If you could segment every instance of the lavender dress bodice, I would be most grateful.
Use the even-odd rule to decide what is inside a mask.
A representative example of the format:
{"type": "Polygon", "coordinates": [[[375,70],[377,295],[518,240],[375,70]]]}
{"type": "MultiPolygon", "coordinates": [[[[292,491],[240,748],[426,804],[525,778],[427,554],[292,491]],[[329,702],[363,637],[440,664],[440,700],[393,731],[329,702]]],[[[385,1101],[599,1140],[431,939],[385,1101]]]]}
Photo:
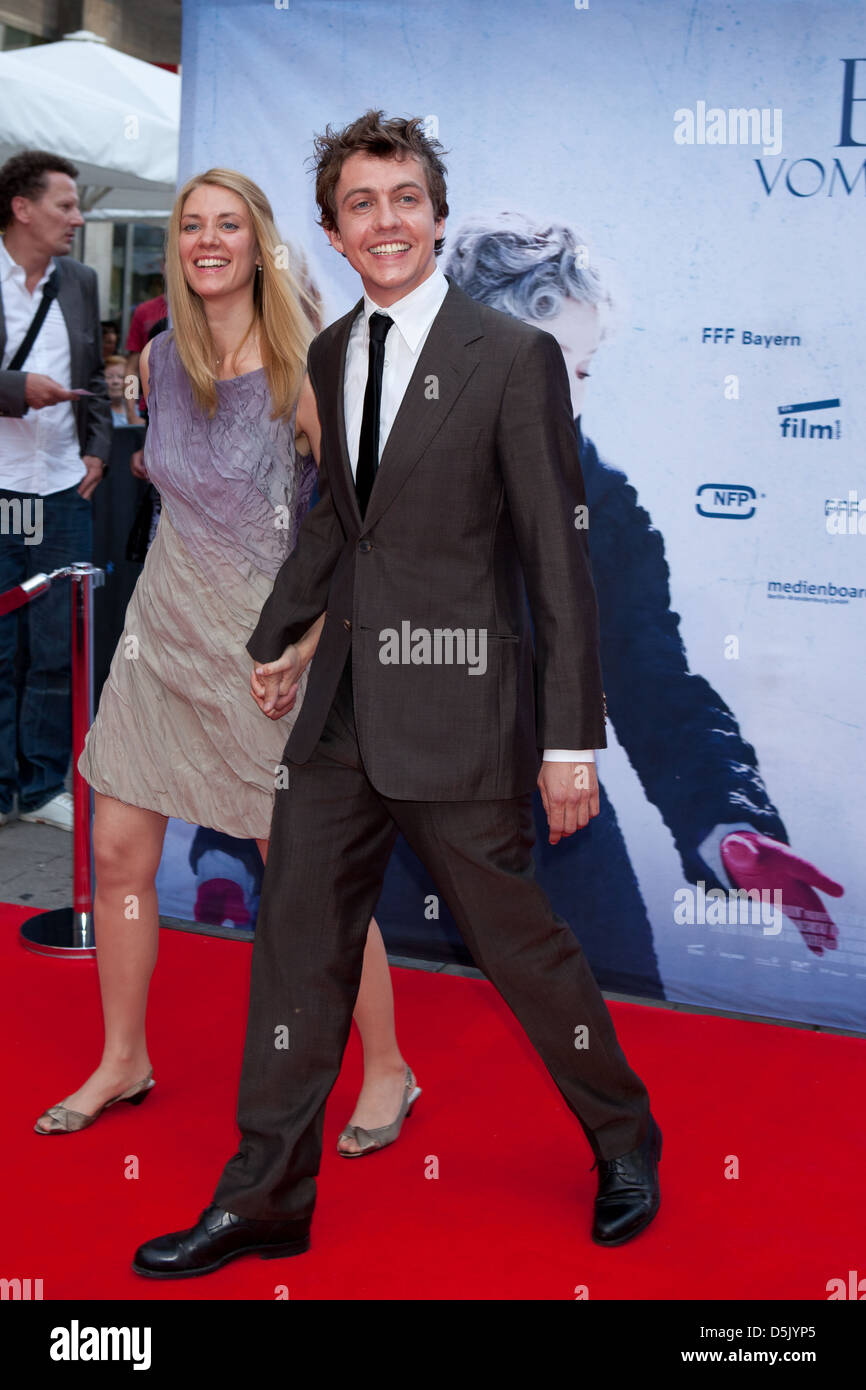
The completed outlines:
{"type": "Polygon", "coordinates": [[[253,583],[260,574],[272,579],[296,543],[298,529],[308,508],[317,472],[312,456],[299,454],[295,445],[295,411],[289,420],[270,419],[272,406],[265,369],[216,383],[219,407],[211,419],[196,404],[171,331],[156,335],[150,347],[148,404],[150,420],[145,447],[145,466],[160,495],[165,515],[211,583],[231,585],[232,572],[253,583]]]}

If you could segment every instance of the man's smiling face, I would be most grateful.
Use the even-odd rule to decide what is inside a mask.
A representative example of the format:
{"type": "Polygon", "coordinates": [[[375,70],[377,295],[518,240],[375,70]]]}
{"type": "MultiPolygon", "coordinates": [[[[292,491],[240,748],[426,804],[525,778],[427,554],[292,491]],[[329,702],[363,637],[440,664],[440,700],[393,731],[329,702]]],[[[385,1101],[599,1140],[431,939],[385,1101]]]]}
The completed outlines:
{"type": "Polygon", "coordinates": [[[436,219],[423,166],[414,154],[402,158],[356,153],[345,159],[335,191],[337,229],[326,232],[333,246],[344,255],[361,276],[366,294],[381,307],[388,307],[420,285],[435,270],[435,241],[444,235],[444,218],[436,219]]]}

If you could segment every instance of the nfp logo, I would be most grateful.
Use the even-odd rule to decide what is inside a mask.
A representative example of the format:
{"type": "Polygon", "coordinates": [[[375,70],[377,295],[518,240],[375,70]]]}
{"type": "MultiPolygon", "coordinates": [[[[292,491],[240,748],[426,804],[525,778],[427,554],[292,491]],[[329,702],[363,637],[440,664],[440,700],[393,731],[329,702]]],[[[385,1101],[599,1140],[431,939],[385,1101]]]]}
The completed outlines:
{"type": "Polygon", "coordinates": [[[746,485],[716,484],[704,484],[697,489],[696,511],[703,517],[731,519],[750,519],[754,514],[757,495],[754,489],[746,485]]]}

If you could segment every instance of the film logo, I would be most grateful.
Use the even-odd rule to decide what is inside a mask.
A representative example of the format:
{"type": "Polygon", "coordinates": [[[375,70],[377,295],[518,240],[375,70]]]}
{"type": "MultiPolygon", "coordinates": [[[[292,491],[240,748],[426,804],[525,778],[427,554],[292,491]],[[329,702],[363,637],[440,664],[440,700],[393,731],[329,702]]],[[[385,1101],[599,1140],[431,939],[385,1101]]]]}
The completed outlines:
{"type": "Polygon", "coordinates": [[[779,406],[776,411],[780,417],[779,425],[782,438],[793,440],[818,440],[827,442],[841,439],[841,427],[839,417],[831,421],[824,419],[817,421],[810,417],[816,412],[841,409],[841,398],[829,398],[822,400],[808,401],[779,406]]]}

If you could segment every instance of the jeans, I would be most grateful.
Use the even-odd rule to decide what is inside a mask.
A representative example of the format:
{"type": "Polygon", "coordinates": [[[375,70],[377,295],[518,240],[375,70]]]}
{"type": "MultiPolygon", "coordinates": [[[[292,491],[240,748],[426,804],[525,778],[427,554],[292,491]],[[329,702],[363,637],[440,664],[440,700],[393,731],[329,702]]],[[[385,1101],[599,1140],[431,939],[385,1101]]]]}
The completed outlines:
{"type": "MultiPolygon", "coordinates": [[[[34,812],[63,790],[71,753],[70,637],[70,581],[57,580],[48,591],[20,609],[0,617],[0,812],[10,812],[17,791],[19,812],[34,812]]],[[[0,593],[40,572],[48,572],[72,562],[92,559],[92,504],[73,487],[42,497],[0,489],[0,593]]]]}

